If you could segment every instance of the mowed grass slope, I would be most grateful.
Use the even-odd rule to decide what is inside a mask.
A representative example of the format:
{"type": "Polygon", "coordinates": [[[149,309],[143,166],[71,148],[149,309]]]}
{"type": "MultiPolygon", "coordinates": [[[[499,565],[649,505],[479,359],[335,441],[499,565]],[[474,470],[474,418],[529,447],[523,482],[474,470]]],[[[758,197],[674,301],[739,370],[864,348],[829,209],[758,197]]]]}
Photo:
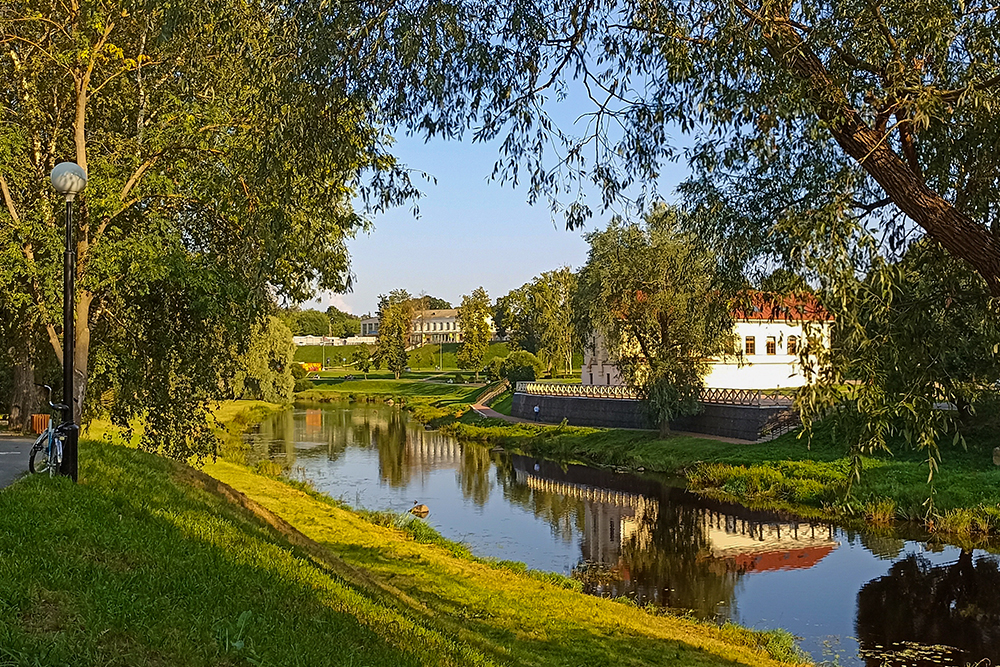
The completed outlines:
{"type": "MultiPolygon", "coordinates": [[[[378,527],[283,484],[222,461],[209,467],[213,475],[240,488],[295,526],[229,501],[189,467],[121,446],[85,440],[82,444],[80,484],[44,477],[27,478],[0,492],[0,665],[502,665],[692,665],[775,664],[760,650],[726,645],[722,631],[569,592],[533,579],[450,557],[442,548],[415,543],[398,531],[378,527]]],[[[746,630],[735,634],[746,642],[746,630]]]]}
{"type": "Polygon", "coordinates": [[[426,628],[309,562],[248,513],[187,483],[184,466],[116,445],[85,442],[82,447],[80,484],[44,477],[26,478],[0,494],[0,665],[389,665],[490,664],[462,646],[426,628]]]}
{"type": "Polygon", "coordinates": [[[792,656],[787,633],[763,634],[731,626],[722,629],[671,616],[655,615],[631,605],[589,596],[524,575],[452,556],[441,546],[416,542],[399,531],[374,525],[355,513],[275,480],[257,475],[243,467],[222,461],[207,466],[205,471],[279,515],[297,529],[350,564],[392,584],[429,611],[437,627],[444,628],[497,664],[558,666],[641,665],[697,666],[730,664],[777,665],[767,651],[792,656]]]}

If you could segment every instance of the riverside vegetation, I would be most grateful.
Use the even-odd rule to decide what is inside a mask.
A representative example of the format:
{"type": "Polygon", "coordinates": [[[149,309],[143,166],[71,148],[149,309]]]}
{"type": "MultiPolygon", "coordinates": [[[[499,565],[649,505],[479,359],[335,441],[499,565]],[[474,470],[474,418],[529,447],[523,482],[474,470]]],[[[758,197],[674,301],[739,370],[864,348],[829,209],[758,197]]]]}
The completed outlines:
{"type": "MultiPolygon", "coordinates": [[[[863,468],[860,479],[850,484],[850,458],[832,426],[817,424],[811,442],[794,432],[764,443],[732,443],[680,434],[663,439],[656,432],[508,422],[481,418],[470,409],[484,388],[411,381],[393,383],[384,381],[348,382],[298,394],[298,398],[311,401],[384,400],[391,396],[423,423],[447,431],[459,438],[552,459],[682,476],[691,490],[708,497],[736,502],[752,508],[790,511],[801,516],[886,527],[900,520],[921,523],[932,531],[968,541],[1000,534],[1000,469],[992,463],[992,450],[1000,444],[1000,406],[983,405],[976,416],[967,420],[964,446],[943,447],[941,466],[929,484],[925,451],[908,450],[902,442],[892,444],[893,453],[862,457],[863,468]]],[[[510,413],[511,393],[499,396],[490,407],[504,414],[510,413]]]]}
{"type": "MultiPolygon", "coordinates": [[[[512,449],[547,458],[684,476],[690,489],[705,496],[738,502],[754,508],[787,510],[803,516],[888,525],[898,520],[922,521],[931,530],[964,539],[1000,534],[1000,470],[992,461],[992,449],[999,445],[1000,412],[985,405],[976,417],[969,419],[965,432],[965,444],[942,449],[942,464],[929,484],[925,451],[907,450],[901,442],[893,446],[894,455],[864,456],[861,478],[850,485],[850,460],[836,432],[829,425],[817,424],[811,442],[794,432],[764,443],[729,443],[707,438],[678,435],[663,439],[653,432],[505,422],[466,414],[457,419],[439,418],[435,423],[459,438],[512,449]]],[[[503,395],[492,406],[502,412],[510,400],[503,395]]]]}
{"type": "MultiPolygon", "coordinates": [[[[522,572],[516,564],[484,561],[427,530],[419,520],[356,513],[327,498],[221,458],[203,471],[126,446],[106,424],[96,423],[81,443],[81,484],[38,477],[24,479],[0,493],[0,604],[0,654],[5,662],[92,665],[162,664],[186,665],[233,664],[471,665],[528,664],[565,665],[779,665],[776,659],[799,660],[787,632],[760,633],[729,625],[719,628],[577,593],[565,579],[522,572]]],[[[220,413],[232,435],[278,406],[256,403],[246,407],[230,404],[220,413]]]]}

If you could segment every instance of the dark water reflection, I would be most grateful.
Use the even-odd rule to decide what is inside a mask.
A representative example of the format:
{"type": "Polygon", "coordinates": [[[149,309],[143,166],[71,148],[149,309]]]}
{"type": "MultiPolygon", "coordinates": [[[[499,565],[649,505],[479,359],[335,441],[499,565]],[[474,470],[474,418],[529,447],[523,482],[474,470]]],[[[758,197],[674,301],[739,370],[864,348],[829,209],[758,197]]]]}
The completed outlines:
{"type": "Polygon", "coordinates": [[[583,581],[586,592],[682,609],[702,619],[729,620],[761,629],[784,628],[801,638],[800,645],[818,661],[835,660],[842,665],[963,665],[983,659],[1000,662],[1000,568],[994,554],[929,543],[925,536],[886,532],[856,533],[830,525],[701,500],[662,480],[493,452],[479,445],[463,443],[409,421],[405,412],[390,407],[352,404],[297,409],[266,421],[252,441],[255,457],[270,457],[323,491],[356,506],[405,512],[416,500],[431,507],[427,521],[448,538],[465,541],[477,554],[521,561],[533,568],[564,573],[583,581]]]}

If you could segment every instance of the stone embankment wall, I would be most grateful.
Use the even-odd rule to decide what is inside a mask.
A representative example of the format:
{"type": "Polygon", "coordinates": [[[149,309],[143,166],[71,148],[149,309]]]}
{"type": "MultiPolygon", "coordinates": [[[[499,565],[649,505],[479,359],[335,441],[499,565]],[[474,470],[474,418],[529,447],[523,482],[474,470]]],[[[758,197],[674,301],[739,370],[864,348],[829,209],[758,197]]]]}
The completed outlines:
{"type": "MultiPolygon", "coordinates": [[[[557,423],[565,419],[569,425],[615,428],[630,428],[649,429],[656,428],[650,421],[638,399],[596,398],[515,393],[513,397],[511,416],[531,420],[535,419],[534,406],[540,407],[538,417],[541,422],[557,423]]],[[[702,403],[703,410],[697,415],[677,419],[671,422],[671,429],[753,441],[763,439],[776,422],[792,418],[792,410],[786,406],[749,406],[709,403],[702,403]]]]}

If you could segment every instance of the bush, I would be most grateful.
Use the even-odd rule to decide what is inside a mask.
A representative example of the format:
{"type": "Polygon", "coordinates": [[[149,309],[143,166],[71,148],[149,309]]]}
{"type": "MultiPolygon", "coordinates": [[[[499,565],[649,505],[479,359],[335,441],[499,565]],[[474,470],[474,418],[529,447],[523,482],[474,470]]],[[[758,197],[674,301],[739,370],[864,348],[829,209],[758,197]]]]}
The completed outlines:
{"type": "Polygon", "coordinates": [[[307,373],[301,364],[296,362],[291,364],[291,371],[293,378],[297,381],[306,378],[307,373]]]}
{"type": "Polygon", "coordinates": [[[511,387],[515,387],[518,381],[533,381],[544,371],[544,364],[533,354],[527,351],[519,350],[512,353],[502,359],[499,365],[499,377],[509,380],[511,387]]]}
{"type": "Polygon", "coordinates": [[[293,389],[294,392],[306,391],[314,388],[315,386],[313,382],[304,378],[296,379],[293,389]]]}

